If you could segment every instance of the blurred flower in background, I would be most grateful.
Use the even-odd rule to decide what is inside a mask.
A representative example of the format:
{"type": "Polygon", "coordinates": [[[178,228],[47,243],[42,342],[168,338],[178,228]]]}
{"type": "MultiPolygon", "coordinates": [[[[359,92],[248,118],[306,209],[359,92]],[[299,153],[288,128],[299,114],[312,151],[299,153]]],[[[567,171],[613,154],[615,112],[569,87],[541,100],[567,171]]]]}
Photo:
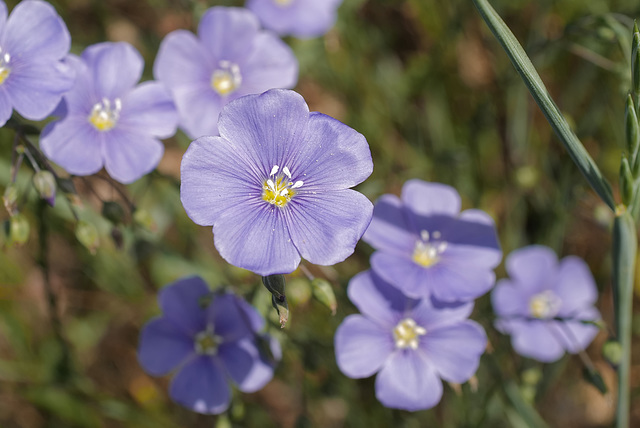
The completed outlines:
{"type": "Polygon", "coordinates": [[[291,49],[277,37],[269,32],[261,31],[258,19],[251,11],[240,8],[215,7],[208,10],[201,19],[197,36],[187,30],[177,30],[166,36],[161,45],[154,66],[154,76],[170,88],[180,114],[180,125],[191,138],[207,135],[218,135],[218,116],[223,106],[234,99],[249,94],[261,93],[272,88],[291,88],[296,85],[298,74],[298,62],[291,49]]]}
{"type": "Polygon", "coordinates": [[[80,57],[68,56],[67,61],[76,71],[77,78],[74,86],[63,98],[64,105],[58,110],[64,111],[62,119],[48,124],[42,132],[41,147],[46,156],[74,175],[88,175],[96,173],[104,166],[111,176],[122,183],[131,183],[155,168],[163,155],[164,147],[159,138],[167,138],[175,134],[179,117],[168,91],[160,82],[145,82],[136,86],[142,74],[144,63],[139,53],[130,45],[124,42],[116,43],[105,42],[88,47],[80,57]]]}
{"type": "Polygon", "coordinates": [[[558,262],[556,255],[551,249],[543,246],[528,246],[513,252],[506,258],[506,268],[510,278],[500,280],[491,295],[494,311],[499,317],[495,326],[503,332],[512,336],[513,347],[521,355],[545,362],[553,362],[562,357],[565,352],[576,353],[586,348],[598,333],[598,327],[587,322],[594,322],[600,320],[600,314],[594,306],[597,299],[597,287],[586,263],[578,257],[568,256],[558,262]]]}
{"type": "Polygon", "coordinates": [[[233,265],[247,269],[263,276],[291,272],[296,269],[302,257],[314,264],[330,265],[340,262],[353,253],[356,244],[369,224],[373,207],[367,197],[349,188],[362,182],[371,174],[373,167],[369,147],[363,135],[333,118],[316,112],[310,113],[302,96],[291,90],[274,89],[259,95],[246,96],[225,106],[220,116],[220,137],[201,137],[192,143],[183,157],[181,168],[181,200],[189,217],[199,225],[213,226],[214,243],[223,258],[233,265]]]}
{"type": "Polygon", "coordinates": [[[409,296],[415,298],[434,296],[442,301],[468,301],[483,295],[494,285],[495,277],[493,270],[501,261],[502,254],[492,218],[483,211],[472,209],[460,212],[461,201],[457,191],[450,186],[413,179],[404,184],[401,198],[390,194],[384,195],[376,202],[372,221],[363,238],[377,250],[371,257],[371,265],[377,274],[409,296]]]}
{"type": "Polygon", "coordinates": [[[161,376],[175,370],[176,374],[172,380],[169,393],[174,401],[196,412],[206,414],[219,414],[227,409],[231,399],[231,392],[228,384],[230,379],[242,392],[256,392],[272,379],[275,362],[281,355],[280,346],[276,340],[258,334],[264,327],[264,321],[256,310],[235,294],[211,292],[204,281],[198,277],[189,277],[177,281],[161,290],[158,300],[164,315],[150,321],[144,328],[141,334],[138,356],[141,365],[150,375],[161,376]],[[265,339],[268,343],[269,355],[265,355],[262,344],[265,339]]]}
{"type": "Polygon", "coordinates": [[[73,70],[66,64],[60,61],[69,53],[71,39],[65,23],[50,4],[42,1],[23,1],[16,6],[8,18],[6,4],[0,0],[0,127],[11,117],[13,107],[22,116],[31,120],[41,120],[47,117],[59,103],[63,93],[70,89],[73,84],[73,70]]]}
{"type": "Polygon", "coordinates": [[[363,378],[378,373],[375,386],[376,396],[385,406],[413,411],[431,408],[441,400],[443,389],[441,379],[449,382],[460,383],[466,382],[476,371],[487,343],[486,333],[478,324],[467,319],[473,308],[473,303],[447,305],[429,298],[418,300],[410,299],[372,271],[366,271],[355,276],[350,282],[347,290],[349,298],[362,313],[348,316],[338,328],[335,337],[335,349],[338,366],[343,373],[352,378],[363,378]]]}
{"type": "Polygon", "coordinates": [[[275,32],[280,35],[291,35],[296,37],[305,38],[320,36],[327,32],[335,23],[337,16],[337,10],[343,0],[248,0],[246,7],[256,13],[264,27],[275,32]]]}

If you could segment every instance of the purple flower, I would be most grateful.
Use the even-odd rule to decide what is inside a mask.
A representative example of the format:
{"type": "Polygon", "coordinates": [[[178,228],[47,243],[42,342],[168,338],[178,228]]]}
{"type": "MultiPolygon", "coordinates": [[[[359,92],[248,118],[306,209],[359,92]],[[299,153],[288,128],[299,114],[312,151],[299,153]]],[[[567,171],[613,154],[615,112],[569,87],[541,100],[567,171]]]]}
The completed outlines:
{"type": "Polygon", "coordinates": [[[162,41],[154,67],[154,76],[170,88],[180,115],[180,125],[191,138],[218,134],[218,117],[223,106],[232,100],[248,94],[261,93],[272,88],[291,88],[296,84],[298,72],[297,60],[289,47],[273,34],[261,30],[256,16],[248,10],[240,8],[215,7],[208,10],[201,19],[197,36],[185,30],[178,30],[171,33],[162,41]]]}
{"type": "Polygon", "coordinates": [[[219,120],[220,137],[202,137],[192,142],[183,158],[181,168],[181,200],[189,217],[199,225],[213,225],[214,243],[223,258],[233,265],[250,270],[263,276],[293,272],[303,257],[312,263],[330,265],[342,261],[351,254],[371,219],[372,205],[365,196],[349,188],[361,182],[371,174],[373,166],[368,144],[362,135],[337,120],[319,113],[309,113],[308,106],[300,95],[290,90],[274,89],[259,95],[250,95],[234,101],[224,107],[219,120]]]}
{"type": "Polygon", "coordinates": [[[171,381],[169,393],[174,401],[199,413],[220,413],[228,408],[231,397],[228,382],[233,381],[242,392],[254,392],[262,388],[273,376],[273,362],[269,362],[260,350],[262,346],[270,347],[272,355],[278,360],[281,356],[278,342],[268,337],[255,335],[264,327],[264,321],[254,308],[232,293],[212,294],[203,280],[197,276],[179,280],[161,290],[158,301],[165,314],[150,321],[142,330],[138,354],[139,361],[145,371],[154,376],[162,376],[175,369],[177,373],[171,381]]]}
{"type": "Polygon", "coordinates": [[[371,271],[366,271],[357,275],[351,280],[347,291],[350,299],[362,313],[348,316],[338,328],[335,337],[336,358],[340,371],[352,378],[363,378],[378,373],[375,384],[376,396],[385,406],[413,411],[431,408],[440,401],[443,389],[441,379],[449,382],[462,383],[468,380],[476,371],[487,343],[485,332],[478,324],[467,319],[473,308],[473,303],[449,305],[430,299],[412,300],[371,271]]]}
{"type": "Polygon", "coordinates": [[[337,15],[337,10],[343,0],[249,0],[246,7],[251,10],[258,16],[264,27],[275,32],[280,35],[291,35],[304,38],[320,36],[327,32],[335,23],[337,15]]]}
{"type": "Polygon", "coordinates": [[[460,198],[456,190],[449,186],[417,180],[408,180],[402,188],[402,199],[390,194],[384,195],[375,203],[372,223],[362,238],[378,250],[371,256],[371,267],[383,278],[411,297],[420,298],[432,295],[443,301],[469,301],[485,293],[494,285],[495,277],[493,270],[500,262],[502,254],[497,239],[493,219],[482,211],[472,209],[460,212],[460,198]]]}
{"type": "Polygon", "coordinates": [[[176,132],[178,116],[168,91],[159,82],[145,82],[136,86],[142,74],[144,63],[139,53],[130,44],[105,42],[88,47],[80,58],[71,55],[66,59],[76,71],[77,78],[74,87],[64,95],[64,104],[60,109],[66,112],[62,120],[53,122],[45,127],[41,140],[41,148],[48,157],[74,175],[88,175],[98,172],[103,166],[113,178],[123,183],[133,182],[156,167],[164,153],[164,147],[159,138],[168,138],[176,132]]]}
{"type": "Polygon", "coordinates": [[[594,325],[581,322],[600,320],[600,314],[594,306],[597,299],[597,289],[588,267],[580,258],[573,256],[566,257],[558,263],[555,253],[549,248],[542,246],[530,246],[512,252],[506,259],[506,268],[510,278],[499,281],[491,296],[494,310],[500,319],[495,323],[498,329],[511,336],[513,346],[519,354],[544,362],[557,361],[565,352],[576,353],[586,348],[598,332],[598,328],[594,325]]]}
{"type": "Polygon", "coordinates": [[[21,115],[30,120],[41,120],[47,117],[59,103],[63,93],[70,89],[73,84],[73,71],[61,61],[68,53],[70,46],[70,36],[63,21],[50,4],[40,1],[23,1],[16,6],[8,18],[6,4],[0,0],[0,126],[3,126],[10,117],[14,108],[21,115]]]}

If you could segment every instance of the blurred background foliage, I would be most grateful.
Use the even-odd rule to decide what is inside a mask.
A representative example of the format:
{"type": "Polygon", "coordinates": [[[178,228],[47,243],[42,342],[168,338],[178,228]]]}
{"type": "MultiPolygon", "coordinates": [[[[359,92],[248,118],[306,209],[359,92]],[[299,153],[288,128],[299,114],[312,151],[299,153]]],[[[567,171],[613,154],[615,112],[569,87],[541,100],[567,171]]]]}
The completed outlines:
{"type": "MultiPolygon", "coordinates": [[[[59,194],[55,208],[44,207],[30,183],[33,170],[23,165],[18,176],[20,208],[31,225],[29,242],[22,246],[10,245],[5,234],[0,237],[0,428],[90,427],[408,427],[513,427],[548,426],[605,427],[612,424],[615,398],[615,371],[602,359],[601,348],[609,333],[604,329],[587,352],[610,390],[604,396],[583,378],[581,360],[573,355],[547,366],[516,356],[507,337],[495,332],[488,295],[478,300],[473,317],[487,329],[491,345],[474,380],[466,385],[446,385],[443,401],[433,410],[414,413],[386,409],[375,400],[374,379],[350,380],[338,372],[333,351],[333,335],[339,322],[355,309],[346,298],[346,286],[352,275],[367,268],[372,249],[362,242],[348,261],[329,268],[306,265],[312,274],[330,280],[339,301],[337,316],[311,297],[310,282],[300,270],[287,277],[291,314],[288,326],[282,331],[258,276],[225,264],[213,247],[210,228],[196,226],[187,217],[179,201],[179,164],[190,139],[180,133],[166,142],[166,153],[157,171],[126,188],[108,181],[106,174],[73,180],[79,196],[71,199],[81,220],[97,226],[100,242],[93,254],[75,238],[76,224],[64,196],[59,194]],[[285,354],[273,381],[259,393],[237,394],[228,413],[220,417],[196,415],[167,399],[168,377],[156,379],[145,374],[136,361],[138,334],[145,321],[158,314],[157,289],[181,276],[201,274],[213,287],[232,286],[269,318],[269,331],[280,339],[285,354]],[[124,208],[121,220],[110,221],[100,214],[105,201],[114,201],[124,208]]],[[[562,255],[575,254],[587,260],[602,293],[598,305],[607,324],[612,325],[610,278],[610,214],[590,190],[545,121],[504,54],[469,1],[403,0],[344,0],[336,26],[324,37],[310,40],[287,39],[300,61],[299,91],[314,110],[334,116],[367,136],[375,163],[373,175],[358,188],[373,201],[383,193],[398,193],[406,179],[417,178],[451,184],[462,194],[464,208],[478,207],[495,217],[505,255],[523,245],[544,243],[562,255]]],[[[630,84],[629,61],[632,20],[640,15],[640,4],[633,0],[494,0],[493,4],[523,44],[558,104],[606,176],[615,184],[624,140],[624,101],[630,84]]],[[[242,6],[242,1],[136,0],[51,0],[66,22],[73,39],[72,51],[78,55],[87,45],[106,40],[131,42],[146,60],[145,79],[152,79],[153,60],[163,36],[177,28],[195,29],[199,18],[210,5],[242,6]]],[[[636,313],[632,373],[632,426],[640,426],[640,319],[636,313]]],[[[14,131],[0,129],[0,192],[8,184],[14,131]]],[[[497,277],[506,275],[501,265],[497,277]]]]}

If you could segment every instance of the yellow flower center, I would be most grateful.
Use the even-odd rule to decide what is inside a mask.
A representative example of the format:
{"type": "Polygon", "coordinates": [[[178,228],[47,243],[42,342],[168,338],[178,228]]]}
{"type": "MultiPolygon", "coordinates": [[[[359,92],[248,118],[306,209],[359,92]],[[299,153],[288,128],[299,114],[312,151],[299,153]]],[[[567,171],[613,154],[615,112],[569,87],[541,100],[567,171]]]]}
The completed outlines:
{"type": "Polygon", "coordinates": [[[419,344],[419,337],[426,334],[426,329],[416,324],[414,320],[410,318],[406,318],[398,323],[398,325],[394,328],[393,332],[396,348],[401,349],[411,348],[412,349],[417,349],[419,344]]]}
{"type": "Polygon", "coordinates": [[[108,99],[104,98],[101,102],[95,104],[88,119],[91,124],[99,131],[109,131],[116,126],[122,107],[121,100],[117,97],[112,104],[108,99]]]}
{"type": "Polygon", "coordinates": [[[439,231],[435,231],[430,235],[428,231],[422,229],[420,238],[415,245],[412,260],[417,264],[424,267],[429,267],[435,265],[440,259],[440,255],[447,249],[447,243],[439,240],[441,238],[441,234],[439,231]]]}
{"type": "Polygon", "coordinates": [[[299,188],[303,185],[303,181],[300,180],[293,182],[291,173],[286,165],[279,175],[280,166],[274,165],[270,173],[269,178],[264,181],[263,186],[263,191],[262,196],[263,200],[273,205],[280,207],[284,207],[296,193],[295,189],[299,188]]]}
{"type": "Polygon", "coordinates": [[[9,76],[11,72],[11,69],[9,65],[11,59],[9,53],[6,53],[2,54],[2,48],[0,48],[0,85],[4,83],[9,76]]]}
{"type": "Polygon", "coordinates": [[[532,297],[529,302],[529,308],[532,317],[540,319],[549,319],[555,317],[558,313],[562,303],[560,299],[556,294],[549,290],[537,294],[532,297]]]}
{"type": "Polygon", "coordinates": [[[218,347],[222,341],[221,337],[214,334],[212,326],[208,326],[207,330],[199,332],[195,337],[194,342],[194,347],[196,352],[201,355],[216,355],[218,347]]]}
{"type": "Polygon", "coordinates": [[[219,68],[214,71],[211,78],[211,86],[219,95],[224,96],[228,95],[235,91],[242,83],[242,77],[238,65],[232,63],[228,61],[219,61],[219,68]]]}

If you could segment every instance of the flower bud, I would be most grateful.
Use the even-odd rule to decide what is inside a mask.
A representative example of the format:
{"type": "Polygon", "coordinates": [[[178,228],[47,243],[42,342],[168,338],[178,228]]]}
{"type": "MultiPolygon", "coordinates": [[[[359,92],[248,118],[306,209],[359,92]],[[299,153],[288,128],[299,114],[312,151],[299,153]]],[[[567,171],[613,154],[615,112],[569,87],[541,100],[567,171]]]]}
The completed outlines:
{"type": "Polygon", "coordinates": [[[281,300],[285,298],[285,279],[284,275],[280,274],[273,274],[275,275],[263,276],[262,279],[262,283],[276,299],[281,300]]]}
{"type": "Polygon", "coordinates": [[[33,184],[41,198],[45,200],[50,206],[54,206],[56,193],[56,180],[54,176],[50,171],[46,170],[39,170],[33,177],[33,184]]]}
{"type": "Polygon", "coordinates": [[[11,217],[10,222],[9,241],[13,244],[21,245],[25,244],[28,240],[30,232],[30,226],[28,221],[26,217],[21,213],[17,213],[11,217]]]}
{"type": "Polygon", "coordinates": [[[614,340],[609,340],[602,346],[602,352],[603,356],[611,365],[616,366],[620,364],[622,357],[623,352],[622,347],[618,341],[614,340]]]}
{"type": "Polygon", "coordinates": [[[331,310],[332,315],[336,315],[337,303],[336,298],[332,288],[328,281],[324,279],[320,278],[316,278],[311,281],[313,295],[316,299],[326,306],[331,310]]]}
{"type": "Polygon", "coordinates": [[[17,213],[17,206],[18,192],[17,187],[13,184],[9,184],[5,190],[3,197],[3,202],[6,209],[11,216],[17,213]]]}
{"type": "Polygon", "coordinates": [[[623,156],[620,169],[620,191],[623,203],[625,206],[629,206],[633,198],[634,188],[634,180],[632,176],[630,167],[627,158],[623,156]]]}
{"type": "Polygon", "coordinates": [[[149,211],[141,209],[137,209],[133,214],[133,219],[137,224],[150,231],[154,232],[157,228],[153,218],[149,212],[149,211]]]}
{"type": "Polygon", "coordinates": [[[636,113],[632,96],[629,94],[627,98],[625,113],[625,133],[628,151],[630,159],[630,163],[633,164],[636,159],[638,152],[638,148],[640,145],[640,136],[637,113],[636,113]]]}
{"type": "Polygon", "coordinates": [[[282,299],[275,298],[277,297],[272,294],[272,305],[276,310],[279,316],[279,321],[281,325],[281,328],[284,328],[288,320],[289,314],[288,304],[285,296],[283,294],[282,299]]]}
{"type": "Polygon", "coordinates": [[[93,224],[83,221],[79,221],[76,227],[75,235],[78,240],[84,247],[88,249],[91,254],[95,254],[97,249],[99,246],[99,236],[98,232],[96,228],[93,224]]]}
{"type": "Polygon", "coordinates": [[[102,215],[108,220],[114,224],[119,224],[123,222],[125,216],[125,212],[123,207],[118,203],[114,201],[104,201],[102,208],[102,215]]]}

